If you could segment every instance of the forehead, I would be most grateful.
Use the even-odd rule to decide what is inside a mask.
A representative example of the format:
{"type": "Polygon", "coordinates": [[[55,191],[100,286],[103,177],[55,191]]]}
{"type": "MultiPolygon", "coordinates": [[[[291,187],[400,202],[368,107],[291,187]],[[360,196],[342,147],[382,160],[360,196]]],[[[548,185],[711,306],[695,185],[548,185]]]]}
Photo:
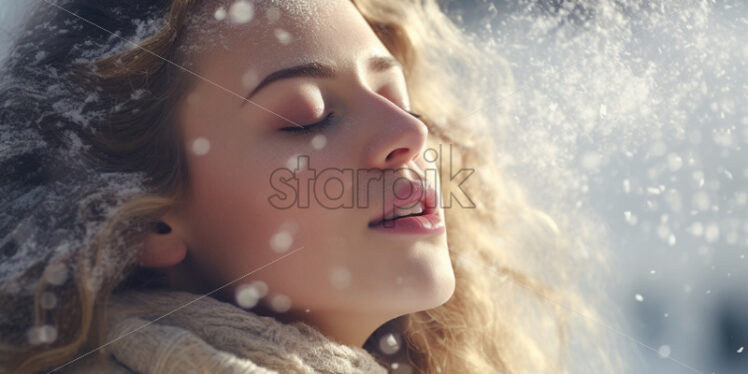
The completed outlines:
{"type": "Polygon", "coordinates": [[[184,47],[190,64],[200,70],[211,69],[220,64],[224,69],[244,67],[261,76],[281,68],[313,61],[341,64],[360,55],[368,55],[372,53],[388,54],[387,50],[352,3],[348,0],[224,0],[203,2],[188,20],[184,47]]]}

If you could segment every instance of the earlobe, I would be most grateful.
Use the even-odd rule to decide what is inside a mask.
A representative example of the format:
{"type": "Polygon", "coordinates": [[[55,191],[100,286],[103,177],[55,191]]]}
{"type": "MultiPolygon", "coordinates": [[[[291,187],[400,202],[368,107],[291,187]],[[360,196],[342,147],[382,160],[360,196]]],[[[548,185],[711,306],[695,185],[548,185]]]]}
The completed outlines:
{"type": "Polygon", "coordinates": [[[158,222],[154,230],[146,234],[144,241],[143,249],[141,254],[139,264],[144,267],[161,268],[165,268],[170,267],[179,263],[185,258],[187,251],[187,246],[183,238],[170,228],[170,226],[162,222],[158,222]]]}

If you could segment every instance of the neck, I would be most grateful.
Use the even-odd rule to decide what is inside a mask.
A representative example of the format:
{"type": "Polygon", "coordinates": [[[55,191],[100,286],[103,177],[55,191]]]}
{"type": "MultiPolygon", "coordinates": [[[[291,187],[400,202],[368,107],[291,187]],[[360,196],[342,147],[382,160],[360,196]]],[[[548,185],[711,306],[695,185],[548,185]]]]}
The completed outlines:
{"type": "Polygon", "coordinates": [[[329,339],[345,345],[362,348],[371,335],[388,320],[379,315],[369,315],[358,312],[347,312],[323,310],[311,310],[307,312],[304,310],[292,310],[285,313],[273,315],[275,318],[282,322],[287,323],[298,321],[303,322],[317,329],[329,339]]]}
{"type": "MultiPolygon", "coordinates": [[[[344,345],[363,348],[369,339],[373,339],[388,333],[400,334],[402,330],[402,318],[389,319],[379,314],[367,314],[356,311],[308,310],[308,313],[305,309],[297,310],[293,309],[283,313],[279,313],[270,308],[265,301],[261,300],[257,305],[252,308],[251,312],[259,315],[272,317],[281,322],[286,324],[297,321],[303,322],[319,331],[329,339],[344,345]],[[373,333],[386,324],[386,331],[379,331],[376,337],[373,333]]],[[[226,298],[226,302],[234,302],[226,298]]],[[[376,347],[377,342],[373,342],[376,347]]]]}

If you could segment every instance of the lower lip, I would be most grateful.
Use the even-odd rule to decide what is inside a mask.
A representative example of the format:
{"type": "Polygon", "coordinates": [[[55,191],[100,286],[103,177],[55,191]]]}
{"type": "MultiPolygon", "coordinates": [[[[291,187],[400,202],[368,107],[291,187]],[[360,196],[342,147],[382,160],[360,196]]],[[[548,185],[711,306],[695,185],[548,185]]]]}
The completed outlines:
{"type": "Polygon", "coordinates": [[[379,224],[369,227],[374,230],[394,234],[417,234],[421,235],[436,234],[445,232],[445,226],[443,221],[437,210],[423,215],[406,217],[386,222],[380,222],[379,224]]]}

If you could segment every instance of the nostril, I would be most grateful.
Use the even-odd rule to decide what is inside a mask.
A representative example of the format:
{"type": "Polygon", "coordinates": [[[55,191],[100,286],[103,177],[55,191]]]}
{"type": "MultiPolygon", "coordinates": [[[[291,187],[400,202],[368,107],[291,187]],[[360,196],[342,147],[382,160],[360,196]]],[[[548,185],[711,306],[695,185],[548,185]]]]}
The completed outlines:
{"type": "Polygon", "coordinates": [[[402,155],[403,153],[407,154],[409,151],[409,149],[407,148],[399,148],[392,151],[387,155],[385,160],[388,161],[389,161],[393,158],[402,155]]]}

